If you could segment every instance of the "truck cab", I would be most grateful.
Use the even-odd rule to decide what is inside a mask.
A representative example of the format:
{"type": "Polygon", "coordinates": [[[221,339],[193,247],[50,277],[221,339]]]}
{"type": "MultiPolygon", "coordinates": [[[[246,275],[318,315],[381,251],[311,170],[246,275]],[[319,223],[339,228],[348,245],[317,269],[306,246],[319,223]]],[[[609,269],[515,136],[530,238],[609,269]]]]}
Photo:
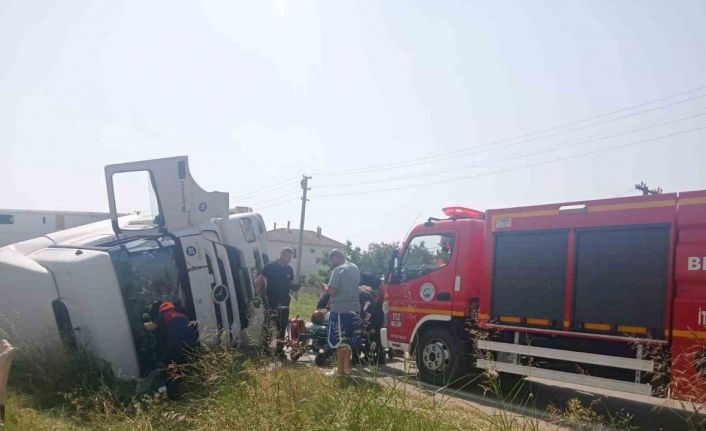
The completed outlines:
{"type": "Polygon", "coordinates": [[[390,348],[416,354],[418,369],[424,379],[433,382],[441,381],[444,376],[457,373],[456,369],[463,365],[454,361],[456,356],[468,351],[470,338],[465,333],[465,324],[469,309],[469,295],[478,291],[482,274],[484,229],[483,212],[458,207],[450,207],[443,210],[449,219],[430,219],[412,230],[401,247],[395,270],[391,274],[386,287],[387,327],[383,332],[383,337],[390,348]]]}
{"type": "Polygon", "coordinates": [[[156,305],[165,300],[172,300],[193,320],[197,321],[201,342],[246,345],[258,343],[264,318],[261,303],[254,290],[254,278],[268,260],[264,222],[258,213],[229,214],[227,193],[203,191],[190,176],[187,156],[105,166],[105,173],[111,219],[47,235],[0,249],[0,332],[20,345],[50,346],[54,344],[85,347],[109,363],[119,376],[126,378],[140,378],[156,368],[153,339],[143,326],[144,319],[155,317],[156,305]],[[134,194],[146,190],[149,211],[123,215],[119,210],[123,199],[130,205],[135,204],[134,194]]]}

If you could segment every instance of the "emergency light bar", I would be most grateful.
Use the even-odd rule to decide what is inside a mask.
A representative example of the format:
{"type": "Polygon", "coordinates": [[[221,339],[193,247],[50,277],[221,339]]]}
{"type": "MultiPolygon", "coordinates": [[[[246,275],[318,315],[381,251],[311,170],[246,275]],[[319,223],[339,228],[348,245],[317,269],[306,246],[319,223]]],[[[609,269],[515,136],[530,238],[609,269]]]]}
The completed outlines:
{"type": "Polygon", "coordinates": [[[481,220],[484,219],[485,214],[484,212],[471,209],[463,207],[447,207],[442,209],[443,213],[447,216],[451,218],[458,219],[477,219],[481,220]]]}

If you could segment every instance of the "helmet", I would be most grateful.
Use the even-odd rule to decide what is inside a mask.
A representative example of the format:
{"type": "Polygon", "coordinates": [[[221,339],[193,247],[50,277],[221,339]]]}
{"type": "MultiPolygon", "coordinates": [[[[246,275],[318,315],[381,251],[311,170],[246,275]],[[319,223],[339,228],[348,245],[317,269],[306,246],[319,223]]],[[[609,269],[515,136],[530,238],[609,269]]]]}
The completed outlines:
{"type": "Polygon", "coordinates": [[[164,301],[160,304],[159,308],[159,312],[162,313],[166,312],[167,311],[175,309],[175,308],[174,304],[170,301],[164,301]]]}

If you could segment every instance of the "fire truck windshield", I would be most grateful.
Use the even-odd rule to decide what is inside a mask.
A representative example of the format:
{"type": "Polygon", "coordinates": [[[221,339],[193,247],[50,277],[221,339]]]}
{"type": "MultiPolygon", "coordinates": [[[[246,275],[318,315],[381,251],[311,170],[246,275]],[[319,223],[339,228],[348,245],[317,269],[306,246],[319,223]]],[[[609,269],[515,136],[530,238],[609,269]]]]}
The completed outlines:
{"type": "Polygon", "coordinates": [[[430,235],[422,235],[412,238],[407,247],[403,256],[400,271],[401,277],[401,281],[408,281],[432,272],[442,268],[449,264],[453,253],[454,237],[450,234],[432,234],[430,235]]]}

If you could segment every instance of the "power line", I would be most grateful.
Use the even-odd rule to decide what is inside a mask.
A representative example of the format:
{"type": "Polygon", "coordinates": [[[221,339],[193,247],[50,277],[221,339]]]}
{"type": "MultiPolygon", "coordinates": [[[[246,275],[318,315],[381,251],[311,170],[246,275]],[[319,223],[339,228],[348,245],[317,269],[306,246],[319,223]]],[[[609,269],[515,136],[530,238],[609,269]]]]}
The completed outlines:
{"type": "MultiPolygon", "coordinates": [[[[349,183],[322,185],[318,188],[332,188],[349,187],[382,183],[439,175],[444,175],[451,172],[473,168],[481,167],[526,157],[578,146],[633,133],[667,125],[673,124],[706,115],[706,112],[701,111],[701,113],[647,126],[635,128],[630,130],[602,136],[565,145],[561,145],[522,154],[506,158],[446,169],[442,171],[437,170],[418,173],[408,175],[354,183],[349,183]]],[[[499,148],[503,149],[518,145],[518,143],[510,143],[499,148]]],[[[481,152],[472,153],[474,154],[481,153],[481,152]]]]}
{"type": "Polygon", "coordinates": [[[254,201],[250,202],[249,203],[250,206],[256,206],[280,200],[284,198],[292,195],[292,193],[288,192],[263,200],[261,200],[255,199],[254,201]]]}
{"type": "MultiPolygon", "coordinates": [[[[512,146],[532,142],[539,140],[557,136],[572,132],[589,128],[632,117],[645,113],[684,103],[697,99],[706,97],[706,94],[701,95],[674,102],[660,106],[632,113],[595,123],[550,134],[527,139],[510,144],[512,146]]],[[[470,147],[452,152],[435,156],[431,156],[439,160],[420,160],[404,162],[405,166],[399,166],[393,169],[410,167],[423,164],[434,163],[447,160],[455,159],[459,157],[466,157],[493,150],[493,148],[487,148],[502,143],[515,140],[519,138],[510,138],[470,147]],[[485,149],[468,154],[460,155],[458,154],[480,148],[485,148],[485,149]]],[[[373,172],[390,169],[390,166],[381,165],[377,167],[363,168],[352,171],[343,171],[339,173],[319,174],[321,176],[339,176],[373,172]]]]}
{"type": "Polygon", "coordinates": [[[298,198],[293,198],[289,199],[263,206],[260,206],[254,207],[254,210],[259,211],[259,210],[277,206],[287,203],[297,201],[301,198],[296,197],[298,198]]]}
{"type": "Polygon", "coordinates": [[[512,167],[489,172],[462,177],[451,180],[441,180],[419,184],[378,189],[363,191],[343,193],[328,194],[312,196],[312,199],[320,198],[337,197],[366,194],[417,188],[446,183],[454,182],[512,171],[571,159],[619,149],[640,144],[694,132],[700,130],[706,129],[706,125],[686,130],[672,133],[656,137],[643,139],[611,147],[603,148],[553,159],[546,160],[520,166],[512,167]]]}
{"type": "MultiPolygon", "coordinates": [[[[582,123],[622,112],[631,110],[687,94],[703,90],[706,86],[701,86],[696,88],[639,104],[580,120],[528,133],[475,146],[468,147],[454,151],[398,162],[388,163],[361,168],[338,171],[319,172],[317,176],[338,176],[379,171],[381,170],[402,168],[439,161],[433,159],[448,159],[473,149],[483,148],[514,140],[520,139],[582,123]]],[[[551,137],[608,123],[684,103],[701,98],[706,97],[706,94],[703,94],[651,108],[595,123],[570,129],[553,134],[524,140],[520,143],[530,142],[551,137]]]]}
{"type": "Polygon", "coordinates": [[[281,183],[277,186],[273,186],[269,188],[265,189],[261,189],[256,192],[252,192],[246,195],[240,195],[235,197],[235,199],[240,200],[247,199],[256,198],[268,195],[274,192],[281,191],[289,189],[295,190],[295,183],[291,182],[282,185],[281,183]]]}
{"type": "MultiPolygon", "coordinates": [[[[584,119],[520,135],[513,138],[504,139],[481,145],[410,160],[342,171],[321,172],[320,176],[351,175],[357,173],[372,172],[395,167],[394,169],[409,167],[423,163],[437,163],[456,155],[478,148],[488,147],[493,145],[560,129],[570,126],[628,111],[702,90],[706,88],[706,85],[695,88],[606,113],[600,114],[584,119]]],[[[704,94],[644,110],[618,117],[549,135],[537,137],[501,147],[502,148],[542,139],[615,121],[683,103],[700,98],[706,97],[704,94]]],[[[295,178],[234,197],[238,199],[255,199],[272,193],[276,191],[281,191],[294,184],[295,178]]],[[[438,174],[435,171],[425,173],[361,183],[356,185],[372,184],[389,181],[394,181],[438,174]]],[[[281,194],[259,203],[275,202],[264,207],[272,206],[291,201],[290,199],[280,202],[276,201],[287,195],[281,194]]],[[[351,186],[348,184],[321,186],[331,188],[336,187],[351,186]]],[[[467,167],[450,169],[443,173],[463,169],[467,167]]],[[[461,157],[471,156],[484,151],[478,151],[461,157]]],[[[637,129],[627,133],[631,133],[641,129],[637,129]]],[[[583,142],[572,146],[587,143],[583,142]]]]}
{"type": "MultiPolygon", "coordinates": [[[[388,169],[400,169],[426,163],[437,163],[454,157],[459,154],[469,151],[475,148],[481,148],[519,139],[526,137],[559,129],[616,114],[622,112],[631,110],[702,90],[706,88],[706,85],[695,88],[628,107],[597,115],[581,120],[575,121],[506,139],[499,140],[489,143],[445,153],[404,161],[348,170],[323,172],[319,176],[350,175],[357,173],[372,172],[388,169]]],[[[510,145],[516,145],[550,137],[619,120],[644,113],[683,103],[700,98],[706,97],[706,95],[701,95],[619,117],[550,135],[538,137],[515,143],[510,145]]],[[[236,200],[256,199],[290,187],[294,188],[298,176],[264,188],[234,196],[236,200]]],[[[285,195],[279,195],[272,199],[267,199],[264,203],[271,201],[285,195]]],[[[474,155],[483,151],[481,151],[461,156],[465,157],[474,155]]],[[[324,186],[322,188],[338,187],[339,185],[324,186]]],[[[389,181],[399,181],[393,178],[389,181]]],[[[425,175],[413,175],[415,177],[425,175]]]]}
{"type": "Polygon", "coordinates": [[[234,198],[238,199],[249,198],[258,195],[270,192],[271,191],[284,188],[285,186],[289,186],[296,185],[295,181],[296,182],[299,177],[295,177],[264,188],[234,196],[234,198]]]}
{"type": "Polygon", "coordinates": [[[634,186],[630,188],[615,196],[614,196],[615,198],[622,197],[635,191],[635,187],[634,186]]]}

